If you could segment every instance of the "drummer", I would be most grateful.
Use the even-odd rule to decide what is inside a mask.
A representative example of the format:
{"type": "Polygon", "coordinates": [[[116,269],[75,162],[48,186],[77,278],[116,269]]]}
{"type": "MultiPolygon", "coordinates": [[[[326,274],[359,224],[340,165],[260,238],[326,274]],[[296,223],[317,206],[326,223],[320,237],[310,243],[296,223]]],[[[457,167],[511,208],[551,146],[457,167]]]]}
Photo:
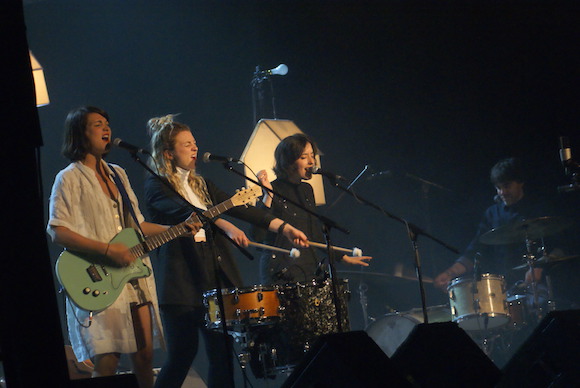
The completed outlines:
{"type": "MultiPolygon", "coordinates": [[[[525,189],[525,175],[521,160],[517,158],[511,157],[499,161],[492,167],[490,175],[491,183],[495,186],[497,194],[494,198],[495,204],[487,208],[479,225],[475,235],[463,254],[448,268],[434,279],[434,286],[446,290],[448,285],[453,278],[472,275],[476,264],[475,270],[477,274],[488,273],[505,276],[508,288],[518,281],[518,286],[514,287],[512,291],[523,290],[527,285],[531,284],[533,279],[540,283],[542,276],[542,268],[534,268],[534,278],[530,268],[523,277],[521,272],[511,270],[524,262],[524,255],[527,251],[525,237],[518,229],[511,227],[525,220],[531,222],[539,217],[554,216],[554,210],[547,202],[529,194],[525,189]],[[491,229],[500,233],[496,239],[490,238],[491,229]]],[[[540,259],[545,253],[541,252],[543,235],[529,236],[535,240],[531,253],[540,259]]],[[[554,249],[549,254],[559,256],[563,255],[559,249],[554,249]]],[[[551,233],[546,227],[546,235],[551,233]]]]}

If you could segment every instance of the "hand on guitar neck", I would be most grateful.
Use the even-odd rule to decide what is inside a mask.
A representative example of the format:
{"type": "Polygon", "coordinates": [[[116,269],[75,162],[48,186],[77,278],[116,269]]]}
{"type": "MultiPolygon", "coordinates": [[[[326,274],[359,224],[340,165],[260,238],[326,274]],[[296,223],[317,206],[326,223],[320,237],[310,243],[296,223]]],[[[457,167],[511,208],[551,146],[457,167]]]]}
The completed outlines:
{"type": "MultiPolygon", "coordinates": [[[[131,265],[139,256],[129,247],[125,243],[111,241],[111,242],[107,244],[105,251],[104,256],[112,261],[112,264],[115,264],[121,267],[125,267],[131,265]]],[[[166,232],[170,228],[169,226],[154,224],[148,222],[144,222],[140,225],[143,231],[147,236],[152,235],[152,236],[166,232]]],[[[201,229],[202,225],[194,212],[182,225],[185,227],[182,229],[193,236],[201,229]]]]}

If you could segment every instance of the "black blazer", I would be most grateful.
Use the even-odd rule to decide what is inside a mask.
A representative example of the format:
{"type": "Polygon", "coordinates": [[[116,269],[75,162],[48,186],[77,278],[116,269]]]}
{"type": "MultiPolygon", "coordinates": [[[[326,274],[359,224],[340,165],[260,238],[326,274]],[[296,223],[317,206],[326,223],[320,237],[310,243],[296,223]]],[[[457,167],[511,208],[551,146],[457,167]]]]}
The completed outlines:
{"type": "MultiPolygon", "coordinates": [[[[158,248],[153,256],[153,260],[159,303],[193,306],[197,307],[203,305],[203,293],[208,290],[216,288],[215,281],[208,270],[213,258],[199,253],[202,252],[211,252],[208,248],[204,250],[200,249],[200,243],[195,243],[191,235],[180,237],[158,248]]],[[[168,225],[172,225],[182,222],[187,219],[193,210],[193,206],[179,197],[155,177],[150,176],[145,183],[145,191],[146,207],[153,222],[168,225]]],[[[214,232],[216,253],[221,257],[219,264],[229,283],[236,287],[241,287],[243,283],[241,274],[233,256],[230,242],[219,233],[214,232]]],[[[267,212],[257,208],[240,206],[231,209],[225,213],[233,217],[238,218],[258,226],[267,227],[275,217],[267,212]]],[[[206,180],[211,202],[216,205],[230,198],[228,194],[222,191],[210,181],[206,180]]]]}

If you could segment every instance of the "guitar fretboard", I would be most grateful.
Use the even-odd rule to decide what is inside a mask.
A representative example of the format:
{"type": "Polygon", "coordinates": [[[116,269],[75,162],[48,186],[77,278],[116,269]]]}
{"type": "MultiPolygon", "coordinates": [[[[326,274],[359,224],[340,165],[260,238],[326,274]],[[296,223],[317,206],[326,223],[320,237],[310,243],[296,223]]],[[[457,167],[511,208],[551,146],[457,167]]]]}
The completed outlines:
{"type": "MultiPolygon", "coordinates": [[[[192,214],[187,220],[170,228],[163,232],[149,237],[142,243],[134,246],[130,250],[134,257],[140,257],[144,256],[149,252],[180,236],[187,234],[191,230],[185,225],[193,223],[199,222],[197,215],[192,214]]],[[[235,206],[234,205],[231,199],[219,204],[201,213],[208,218],[213,218],[235,206]]]]}

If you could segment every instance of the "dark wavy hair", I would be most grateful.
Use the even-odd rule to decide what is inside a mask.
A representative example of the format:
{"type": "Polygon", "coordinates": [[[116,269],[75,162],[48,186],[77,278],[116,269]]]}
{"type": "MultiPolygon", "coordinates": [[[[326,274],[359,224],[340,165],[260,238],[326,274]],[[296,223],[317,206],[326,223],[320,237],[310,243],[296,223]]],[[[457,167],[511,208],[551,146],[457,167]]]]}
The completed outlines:
{"type": "Polygon", "coordinates": [[[87,124],[87,116],[91,113],[97,113],[104,117],[109,121],[109,116],[107,112],[99,108],[91,106],[82,106],[69,112],[66,118],[65,123],[63,146],[61,151],[62,155],[72,161],[82,160],[87,154],[89,152],[90,146],[88,139],[85,133],[87,124]]]}
{"type": "Polygon", "coordinates": [[[490,179],[492,184],[496,185],[513,181],[522,183],[526,181],[525,172],[522,163],[520,159],[514,157],[510,157],[499,161],[492,167],[490,174],[490,179]]]}
{"type": "Polygon", "coordinates": [[[273,169],[277,177],[287,179],[294,162],[299,159],[308,143],[312,145],[315,156],[318,154],[318,149],[314,141],[306,135],[302,133],[298,133],[293,135],[292,135],[285,138],[279,143],[275,150],[274,157],[275,155],[275,165],[273,169]]]}

